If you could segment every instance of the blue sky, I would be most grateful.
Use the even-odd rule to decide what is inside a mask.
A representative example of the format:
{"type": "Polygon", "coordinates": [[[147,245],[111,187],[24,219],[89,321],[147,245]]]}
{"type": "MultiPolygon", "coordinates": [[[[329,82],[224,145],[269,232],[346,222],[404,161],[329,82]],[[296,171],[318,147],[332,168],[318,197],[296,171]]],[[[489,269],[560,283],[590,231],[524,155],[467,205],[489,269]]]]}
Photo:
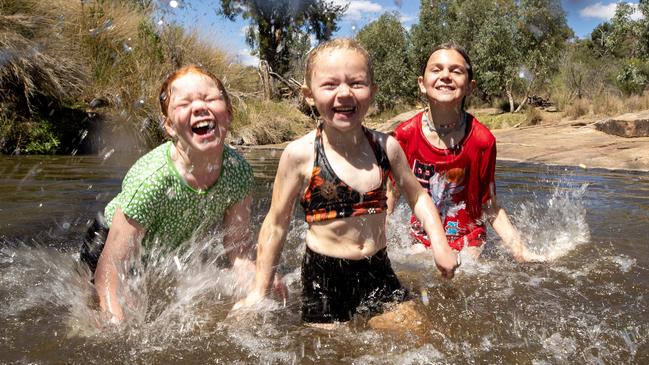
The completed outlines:
{"type": "MultiPolygon", "coordinates": [[[[201,38],[216,45],[233,56],[237,61],[248,64],[257,64],[256,59],[250,55],[250,50],[245,43],[244,32],[247,24],[242,18],[234,22],[216,14],[218,0],[158,0],[157,4],[161,10],[159,20],[160,24],[171,21],[175,21],[188,29],[197,31],[201,38]]],[[[348,10],[339,25],[340,29],[336,36],[353,36],[358,29],[377,18],[386,11],[395,11],[400,14],[402,21],[407,30],[417,19],[420,0],[330,0],[339,3],[349,3],[348,10]]],[[[578,37],[583,38],[588,37],[593,28],[599,24],[610,19],[614,14],[617,1],[612,0],[589,1],[585,0],[560,0],[567,15],[568,23],[578,37]]],[[[638,0],[626,1],[635,6],[638,0]]]]}

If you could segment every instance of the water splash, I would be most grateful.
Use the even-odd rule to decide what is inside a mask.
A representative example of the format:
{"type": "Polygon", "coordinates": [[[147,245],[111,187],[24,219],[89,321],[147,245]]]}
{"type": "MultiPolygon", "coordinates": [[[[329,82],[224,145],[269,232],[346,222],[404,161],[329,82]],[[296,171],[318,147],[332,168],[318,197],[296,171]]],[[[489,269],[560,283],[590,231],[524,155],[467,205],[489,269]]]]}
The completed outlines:
{"type": "Polygon", "coordinates": [[[562,257],[580,245],[590,241],[590,233],[586,218],[586,211],[582,203],[583,197],[587,190],[588,185],[574,186],[568,185],[564,187],[562,182],[558,182],[552,194],[546,201],[540,200],[523,203],[519,208],[510,213],[517,227],[530,249],[552,260],[562,257]]]}

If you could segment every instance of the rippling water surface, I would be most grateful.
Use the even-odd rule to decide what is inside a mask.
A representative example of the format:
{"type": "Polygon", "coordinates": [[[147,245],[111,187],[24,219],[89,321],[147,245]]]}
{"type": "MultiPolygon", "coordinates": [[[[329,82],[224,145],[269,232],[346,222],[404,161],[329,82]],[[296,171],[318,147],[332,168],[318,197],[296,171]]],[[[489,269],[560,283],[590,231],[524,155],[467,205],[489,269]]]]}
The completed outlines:
{"type": "MultiPolygon", "coordinates": [[[[478,262],[465,256],[456,278],[450,282],[440,279],[427,256],[409,254],[408,222],[409,210],[402,201],[389,220],[389,254],[402,281],[415,295],[415,305],[424,316],[424,323],[412,333],[394,333],[371,330],[362,317],[332,332],[303,326],[299,314],[299,267],[306,227],[297,208],[280,267],[292,293],[288,303],[266,302],[257,315],[228,317],[229,310],[247,280],[216,264],[223,251],[218,233],[210,242],[191,242],[184,250],[167,254],[151,253],[151,262],[137,278],[129,281],[130,303],[129,324],[121,327],[107,326],[95,307],[87,272],[78,268],[76,251],[88,220],[119,191],[121,180],[134,158],[112,155],[96,157],[0,157],[0,362],[5,363],[137,363],[342,364],[511,363],[649,363],[649,175],[645,174],[499,163],[497,177],[499,199],[533,249],[553,259],[550,263],[518,264],[502,251],[492,231],[484,255],[478,262]]],[[[252,150],[244,152],[254,166],[257,179],[253,231],[257,232],[269,203],[272,180],[279,153],[271,150],[252,150]]]]}

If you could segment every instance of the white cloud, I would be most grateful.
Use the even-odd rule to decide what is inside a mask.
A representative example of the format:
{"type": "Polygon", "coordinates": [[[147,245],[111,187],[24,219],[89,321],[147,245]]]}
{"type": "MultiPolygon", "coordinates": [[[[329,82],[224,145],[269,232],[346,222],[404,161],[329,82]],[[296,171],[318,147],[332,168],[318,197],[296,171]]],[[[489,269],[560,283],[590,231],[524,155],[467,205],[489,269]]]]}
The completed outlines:
{"type": "MultiPolygon", "coordinates": [[[[580,16],[590,18],[595,18],[604,20],[608,21],[614,16],[617,7],[617,3],[612,3],[605,5],[600,2],[597,3],[584,8],[579,11],[580,16]]],[[[633,14],[631,15],[631,19],[636,20],[640,19],[642,15],[638,9],[637,4],[630,4],[635,10],[633,14]]]]}
{"type": "Polygon", "coordinates": [[[333,0],[332,3],[340,5],[349,4],[345,16],[346,20],[351,21],[358,21],[362,19],[367,13],[374,15],[383,12],[384,10],[383,6],[377,3],[371,1],[365,0],[353,0],[349,1],[345,0],[333,0]]]}

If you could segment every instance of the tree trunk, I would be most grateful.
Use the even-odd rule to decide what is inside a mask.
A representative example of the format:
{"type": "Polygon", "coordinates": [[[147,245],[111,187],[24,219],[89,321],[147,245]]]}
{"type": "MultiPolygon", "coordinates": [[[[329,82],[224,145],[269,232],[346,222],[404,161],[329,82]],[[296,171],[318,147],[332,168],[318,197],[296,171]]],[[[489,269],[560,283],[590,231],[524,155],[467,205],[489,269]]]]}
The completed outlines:
{"type": "Polygon", "coordinates": [[[508,98],[510,109],[510,113],[513,113],[514,111],[514,101],[511,86],[512,83],[510,82],[509,81],[506,85],[506,94],[508,98]]]}
{"type": "Polygon", "coordinates": [[[529,88],[527,88],[524,96],[521,102],[514,112],[517,113],[521,111],[522,109],[527,103],[530,91],[531,91],[531,87],[529,88]]]}
{"type": "Polygon", "coordinates": [[[263,93],[265,101],[271,100],[273,95],[272,81],[270,75],[270,68],[268,62],[264,60],[260,60],[259,67],[259,74],[262,84],[263,93]]]}

